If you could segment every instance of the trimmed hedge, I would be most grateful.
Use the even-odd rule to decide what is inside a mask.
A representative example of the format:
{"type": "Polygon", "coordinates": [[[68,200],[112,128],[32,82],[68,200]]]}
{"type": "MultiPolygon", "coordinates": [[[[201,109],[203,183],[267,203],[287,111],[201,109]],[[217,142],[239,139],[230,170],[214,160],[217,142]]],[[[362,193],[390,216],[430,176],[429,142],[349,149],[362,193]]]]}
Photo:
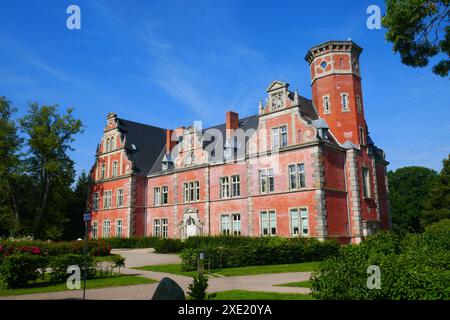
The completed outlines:
{"type": "Polygon", "coordinates": [[[233,239],[235,237],[210,237],[204,239],[202,245],[202,240],[198,239],[192,242],[199,246],[196,248],[189,247],[183,250],[181,254],[182,262],[182,268],[185,272],[197,269],[197,258],[200,252],[204,252],[206,256],[206,263],[212,269],[217,268],[236,267],[262,265],[297,263],[311,261],[320,261],[326,258],[337,254],[339,250],[339,245],[336,241],[328,240],[322,242],[313,238],[294,238],[290,239],[274,237],[266,238],[237,237],[233,239]]]}
{"type": "Polygon", "coordinates": [[[356,299],[378,299],[407,300],[450,299],[450,220],[445,220],[427,228],[423,234],[411,234],[404,236],[400,236],[387,232],[382,232],[370,237],[359,245],[350,245],[342,248],[337,256],[324,261],[316,272],[312,273],[312,293],[315,298],[322,299],[356,299]],[[369,289],[367,285],[368,277],[373,274],[367,272],[368,266],[375,265],[380,268],[381,289],[369,289]]]}

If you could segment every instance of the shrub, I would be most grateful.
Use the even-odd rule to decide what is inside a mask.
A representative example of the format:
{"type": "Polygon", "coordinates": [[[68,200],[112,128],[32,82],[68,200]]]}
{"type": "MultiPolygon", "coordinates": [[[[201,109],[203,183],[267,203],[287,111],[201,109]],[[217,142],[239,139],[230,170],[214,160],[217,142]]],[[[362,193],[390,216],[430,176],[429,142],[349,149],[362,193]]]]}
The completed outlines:
{"type": "Polygon", "coordinates": [[[160,253],[177,253],[181,252],[184,246],[183,242],[178,239],[174,239],[162,238],[157,241],[156,241],[153,246],[155,250],[155,252],[160,253]]]}
{"type": "MultiPolygon", "coordinates": [[[[196,248],[187,248],[183,250],[181,254],[182,262],[182,269],[186,271],[191,270],[195,270],[197,265],[197,258],[200,252],[204,252],[206,256],[206,263],[212,268],[219,268],[275,264],[282,264],[303,262],[310,261],[320,261],[327,257],[337,254],[339,249],[338,243],[332,240],[321,242],[316,239],[311,239],[299,238],[291,239],[272,237],[274,238],[252,238],[238,237],[237,241],[225,239],[225,237],[209,237],[204,240],[203,244],[196,248]]],[[[201,240],[196,240],[195,244],[201,244],[201,240]]]]}
{"type": "Polygon", "coordinates": [[[87,274],[87,278],[91,278],[95,277],[96,271],[96,266],[92,257],[88,255],[86,257],[86,262],[83,255],[73,254],[65,254],[50,258],[48,267],[52,269],[50,274],[52,281],[62,281],[66,280],[68,276],[67,269],[69,266],[74,265],[80,267],[81,272],[81,276],[83,276],[84,269],[86,268],[87,274]]]}
{"type": "Polygon", "coordinates": [[[325,260],[311,276],[312,286],[311,290],[314,297],[320,299],[450,299],[450,252],[447,248],[449,230],[443,222],[441,226],[434,226],[421,235],[411,234],[402,238],[387,232],[382,232],[370,237],[359,245],[350,245],[342,248],[337,256],[325,260]],[[367,285],[368,276],[372,275],[367,273],[367,268],[371,265],[379,266],[381,274],[381,289],[369,289],[367,285]]]}
{"type": "Polygon", "coordinates": [[[26,286],[29,282],[34,281],[40,276],[45,269],[46,265],[46,257],[42,255],[25,252],[23,253],[14,253],[10,255],[4,256],[0,265],[0,287],[5,288],[16,288],[26,286]]]}
{"type": "Polygon", "coordinates": [[[206,290],[208,286],[208,279],[201,273],[193,277],[193,283],[192,283],[188,285],[188,290],[189,288],[188,294],[192,300],[205,300],[206,296],[206,290]]]}

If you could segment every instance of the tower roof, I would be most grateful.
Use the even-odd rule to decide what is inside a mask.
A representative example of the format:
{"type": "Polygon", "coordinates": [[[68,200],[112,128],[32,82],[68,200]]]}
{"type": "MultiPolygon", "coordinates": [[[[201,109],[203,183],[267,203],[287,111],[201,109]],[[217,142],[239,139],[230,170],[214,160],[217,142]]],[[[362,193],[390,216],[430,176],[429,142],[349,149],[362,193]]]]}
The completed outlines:
{"type": "Polygon", "coordinates": [[[361,47],[351,40],[342,41],[338,40],[332,40],[325,42],[315,46],[309,49],[304,59],[310,64],[314,58],[321,55],[331,52],[348,52],[350,51],[359,57],[360,53],[364,50],[361,47]]]}

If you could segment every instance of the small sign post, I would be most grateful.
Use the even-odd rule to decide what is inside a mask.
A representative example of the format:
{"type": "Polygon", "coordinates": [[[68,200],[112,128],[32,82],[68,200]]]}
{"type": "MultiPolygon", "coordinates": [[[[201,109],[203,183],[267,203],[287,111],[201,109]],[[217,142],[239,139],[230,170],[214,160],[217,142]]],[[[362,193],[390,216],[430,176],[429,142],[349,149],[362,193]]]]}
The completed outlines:
{"type": "Polygon", "coordinates": [[[84,264],[83,285],[83,300],[85,300],[86,281],[87,271],[87,255],[88,235],[88,223],[90,222],[91,218],[91,214],[88,212],[83,215],[83,219],[85,226],[85,232],[84,236],[85,240],[83,254],[84,252],[84,264]]]}
{"type": "Polygon", "coordinates": [[[203,274],[204,272],[204,264],[205,256],[204,252],[200,252],[198,258],[198,274],[203,274]]]}

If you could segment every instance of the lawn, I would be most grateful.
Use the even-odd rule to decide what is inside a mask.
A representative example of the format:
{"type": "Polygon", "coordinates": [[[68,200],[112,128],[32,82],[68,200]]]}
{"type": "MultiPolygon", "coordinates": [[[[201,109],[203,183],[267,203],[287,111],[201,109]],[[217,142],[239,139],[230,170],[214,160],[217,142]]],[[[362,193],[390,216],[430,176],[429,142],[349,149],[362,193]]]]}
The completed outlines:
{"type": "MultiPolygon", "coordinates": [[[[320,262],[304,262],[306,263],[285,264],[275,265],[253,266],[229,268],[217,269],[211,269],[209,273],[218,276],[240,276],[245,275],[268,274],[278,273],[295,272],[303,272],[312,271],[318,268],[320,262]]],[[[147,266],[135,268],[141,270],[152,271],[169,273],[187,276],[192,276],[196,274],[196,271],[192,271],[186,272],[181,270],[181,264],[168,264],[164,265],[147,266]]]]}
{"type": "Polygon", "coordinates": [[[310,295],[306,294],[279,293],[273,292],[259,292],[255,291],[233,290],[228,291],[218,292],[216,296],[211,299],[216,300],[315,300],[310,295]]]}
{"type": "Polygon", "coordinates": [[[313,281],[308,280],[307,281],[295,282],[288,283],[284,284],[280,284],[276,286],[295,287],[311,288],[312,282],[313,281]]]}
{"type": "MultiPolygon", "coordinates": [[[[122,286],[144,284],[148,284],[158,282],[155,280],[146,278],[138,276],[126,275],[116,275],[109,278],[91,279],[86,281],[86,289],[90,289],[106,287],[122,286]]],[[[26,288],[10,289],[0,289],[0,296],[40,293],[63,291],[69,290],[67,287],[66,283],[39,283],[26,288]]],[[[81,288],[83,287],[83,283],[81,283],[81,288]]]]}

